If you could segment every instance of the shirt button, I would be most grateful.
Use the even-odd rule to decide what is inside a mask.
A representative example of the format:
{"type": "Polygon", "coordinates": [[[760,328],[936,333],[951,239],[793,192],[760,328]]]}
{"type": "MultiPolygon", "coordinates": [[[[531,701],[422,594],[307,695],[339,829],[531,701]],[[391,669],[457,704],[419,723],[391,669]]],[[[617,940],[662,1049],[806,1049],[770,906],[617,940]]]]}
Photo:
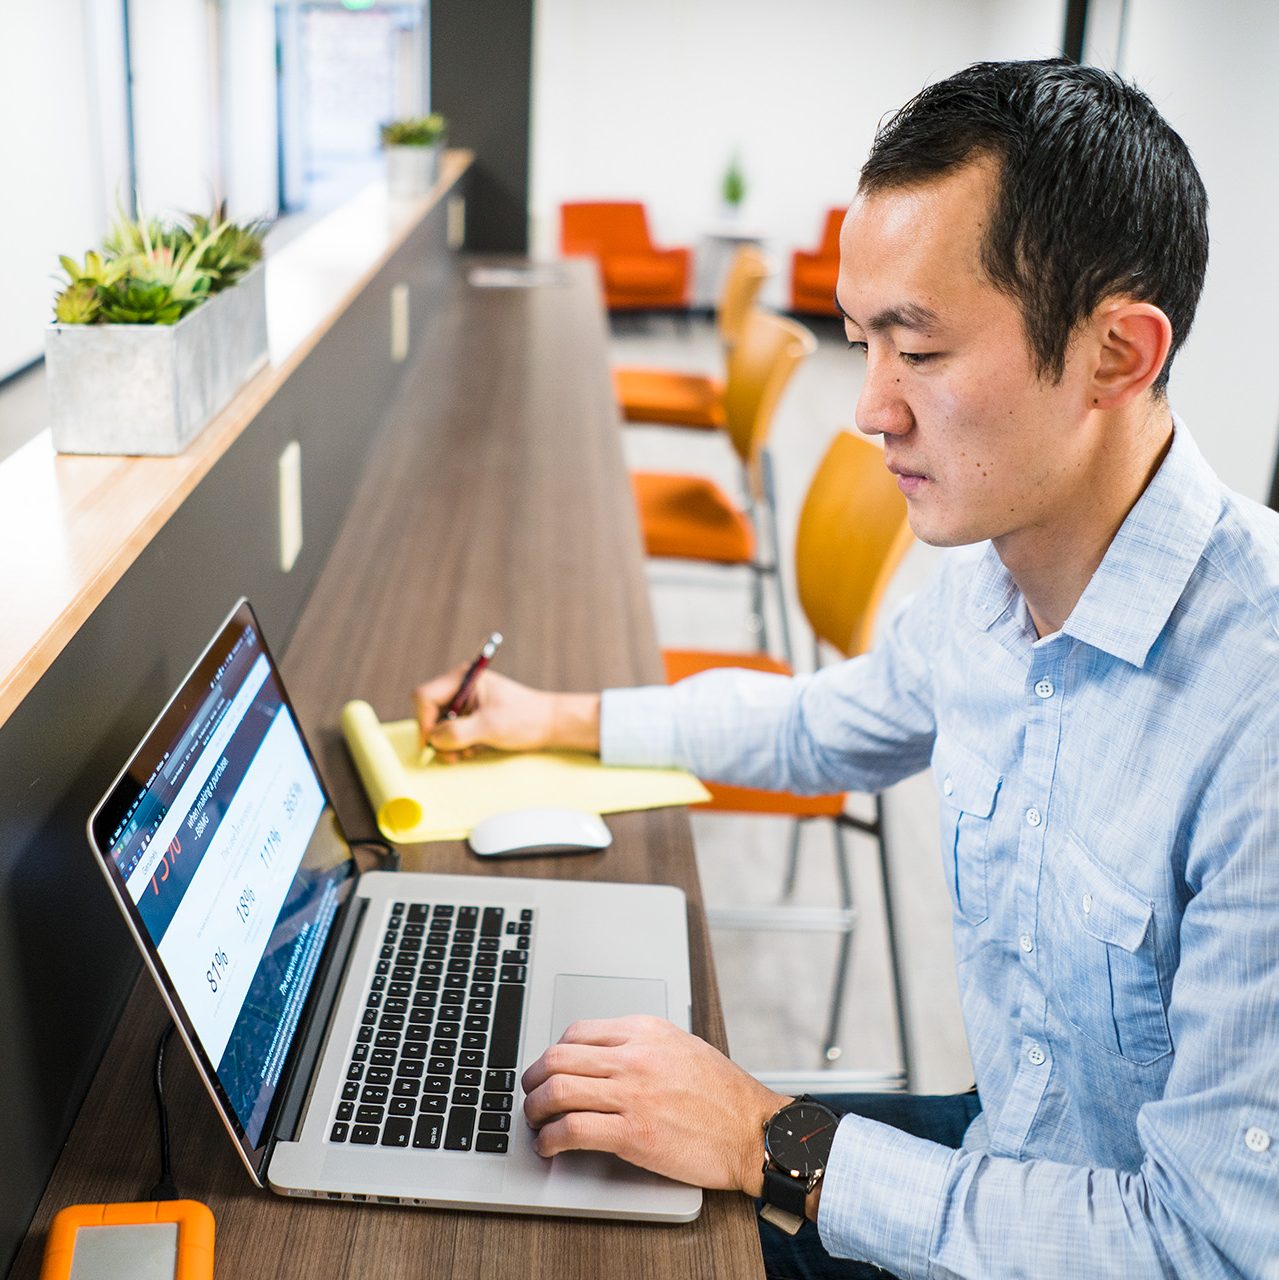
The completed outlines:
{"type": "Polygon", "coordinates": [[[1257,1126],[1253,1126],[1248,1128],[1244,1136],[1244,1141],[1248,1149],[1256,1153],[1263,1153],[1268,1149],[1271,1143],[1271,1136],[1267,1131],[1257,1126]]]}
{"type": "Polygon", "coordinates": [[[1091,894],[1085,893],[1082,899],[1082,907],[1085,914],[1087,914],[1091,912],[1093,904],[1093,899],[1091,894]]]}
{"type": "Polygon", "coordinates": [[[1035,692],[1041,699],[1047,699],[1052,697],[1055,691],[1055,687],[1052,681],[1047,679],[1040,679],[1034,687],[1035,692]]]}
{"type": "Polygon", "coordinates": [[[1027,1052],[1027,1058],[1030,1063],[1035,1066],[1043,1065],[1046,1060],[1046,1055],[1043,1049],[1036,1044],[1031,1046],[1027,1052]]]}
{"type": "Polygon", "coordinates": [[[1020,934],[1019,943],[1023,952],[1028,953],[1032,952],[1034,948],[1034,944],[1031,935],[1027,933],[1020,934]]]}
{"type": "Polygon", "coordinates": [[[1036,807],[1030,807],[1025,814],[1026,822],[1032,827],[1038,827],[1042,822],[1042,815],[1036,807]]]}
{"type": "Polygon", "coordinates": [[[944,779],[942,789],[944,794],[948,796],[952,795],[954,790],[953,782],[950,776],[948,776],[944,779]]]}

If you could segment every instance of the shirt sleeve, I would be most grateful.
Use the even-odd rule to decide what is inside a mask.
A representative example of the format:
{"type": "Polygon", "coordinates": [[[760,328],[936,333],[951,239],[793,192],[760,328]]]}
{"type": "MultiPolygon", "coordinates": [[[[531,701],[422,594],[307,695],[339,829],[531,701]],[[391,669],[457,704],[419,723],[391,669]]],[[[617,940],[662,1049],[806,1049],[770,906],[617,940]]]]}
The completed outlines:
{"type": "Polygon", "coordinates": [[[611,690],[604,693],[601,710],[601,758],[608,764],[681,766],[709,781],[806,794],[817,794],[847,790],[875,792],[928,766],[935,734],[930,663],[943,583],[937,577],[890,622],[871,653],[824,668],[812,676],[786,677],[738,669],[716,669],[668,686],[611,690]]]}
{"type": "Polygon", "coordinates": [[[830,1157],[819,1212],[819,1230],[828,1253],[871,1261],[904,1278],[1042,1276],[1124,1278],[1136,1276],[1271,1277],[1279,1254],[1279,872],[1279,735],[1271,734],[1258,747],[1255,739],[1224,764],[1204,801],[1184,873],[1191,896],[1180,924],[1181,955],[1168,1014],[1176,1055],[1163,1096],[1141,1108],[1136,1122],[1145,1158],[1133,1171],[950,1150],[858,1116],[843,1118],[830,1157]]]}

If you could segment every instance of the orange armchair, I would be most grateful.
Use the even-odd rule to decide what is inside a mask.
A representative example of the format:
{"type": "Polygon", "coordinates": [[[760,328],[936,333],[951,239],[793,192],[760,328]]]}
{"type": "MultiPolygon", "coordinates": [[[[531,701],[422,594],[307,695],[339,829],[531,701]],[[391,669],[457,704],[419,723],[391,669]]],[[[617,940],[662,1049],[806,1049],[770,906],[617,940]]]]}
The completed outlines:
{"type": "Polygon", "coordinates": [[[652,243],[642,202],[572,202],[561,205],[561,252],[567,256],[594,256],[599,264],[609,310],[678,309],[688,308],[690,295],[690,252],[687,248],[657,249],[652,243]]]}
{"type": "Polygon", "coordinates": [[[839,264],[839,235],[845,212],[844,208],[831,208],[827,213],[822,242],[815,251],[795,250],[792,258],[791,311],[827,315],[837,315],[834,300],[839,264]]]}

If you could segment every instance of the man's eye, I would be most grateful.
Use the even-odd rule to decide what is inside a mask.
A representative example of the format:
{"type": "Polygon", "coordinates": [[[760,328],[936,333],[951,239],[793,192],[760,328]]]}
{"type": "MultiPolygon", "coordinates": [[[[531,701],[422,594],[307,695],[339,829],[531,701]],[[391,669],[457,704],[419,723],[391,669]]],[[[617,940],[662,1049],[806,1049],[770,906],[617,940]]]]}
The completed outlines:
{"type": "Polygon", "coordinates": [[[906,352],[898,352],[900,359],[912,367],[917,367],[926,363],[934,358],[937,353],[931,352],[922,353],[906,352]]]}
{"type": "Polygon", "coordinates": [[[866,341],[860,340],[848,340],[848,348],[851,350],[856,350],[865,355],[868,349],[866,341]]]}

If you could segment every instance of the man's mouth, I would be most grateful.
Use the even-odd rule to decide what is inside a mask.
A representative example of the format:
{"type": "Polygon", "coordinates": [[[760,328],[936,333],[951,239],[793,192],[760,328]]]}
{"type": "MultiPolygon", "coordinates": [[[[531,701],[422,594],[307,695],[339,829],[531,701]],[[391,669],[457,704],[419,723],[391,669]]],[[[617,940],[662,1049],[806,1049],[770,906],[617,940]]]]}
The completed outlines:
{"type": "Polygon", "coordinates": [[[890,461],[886,464],[889,471],[896,477],[899,489],[908,497],[917,492],[931,478],[924,473],[912,470],[898,463],[890,461]]]}

